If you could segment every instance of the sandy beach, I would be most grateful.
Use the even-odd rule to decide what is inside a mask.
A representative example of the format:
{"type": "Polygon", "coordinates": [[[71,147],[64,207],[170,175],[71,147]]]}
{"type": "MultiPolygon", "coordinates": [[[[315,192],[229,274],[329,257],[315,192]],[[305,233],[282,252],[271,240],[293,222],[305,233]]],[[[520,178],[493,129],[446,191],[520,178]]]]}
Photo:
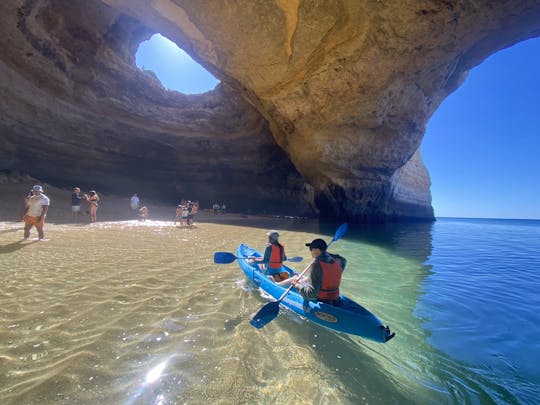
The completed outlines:
{"type": "MultiPolygon", "coordinates": [[[[74,222],[71,215],[71,189],[61,189],[26,175],[8,175],[0,172],[0,221],[21,222],[24,210],[24,199],[34,184],[42,184],[45,194],[50,198],[51,202],[47,215],[47,223],[69,223],[74,222]]],[[[97,221],[121,221],[133,219],[130,213],[129,203],[131,195],[122,196],[103,193],[96,189],[100,198],[100,202],[97,214],[97,221]]],[[[284,220],[288,222],[304,220],[300,218],[287,216],[273,216],[251,215],[231,212],[215,215],[212,209],[203,205],[195,218],[195,222],[230,223],[234,224],[251,219],[261,219],[284,220]]],[[[174,221],[176,206],[145,199],[144,195],[139,195],[142,204],[149,208],[149,220],[174,221]]],[[[77,221],[81,223],[90,222],[87,212],[89,204],[82,200],[81,205],[81,214],[77,221]]],[[[81,189],[81,196],[90,191],[81,189]]]]}

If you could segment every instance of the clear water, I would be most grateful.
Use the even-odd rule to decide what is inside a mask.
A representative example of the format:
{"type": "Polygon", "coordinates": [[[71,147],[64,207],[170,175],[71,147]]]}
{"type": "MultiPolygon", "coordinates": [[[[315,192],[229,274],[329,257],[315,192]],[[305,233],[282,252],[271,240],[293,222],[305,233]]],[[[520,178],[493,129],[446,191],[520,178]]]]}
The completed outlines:
{"type": "Polygon", "coordinates": [[[313,404],[534,404],[540,396],[540,346],[536,338],[540,332],[540,221],[440,219],[435,223],[352,228],[330,249],[347,257],[349,263],[342,285],[343,292],[372,311],[398,335],[385,345],[333,332],[286,312],[259,331],[248,325],[249,316],[267,301],[246,282],[237,264],[215,265],[211,257],[216,250],[233,252],[241,241],[263,248],[267,229],[280,228],[289,255],[306,258],[293,266],[301,271],[310,257],[303,243],[319,236],[330,240],[337,226],[249,218],[228,224],[199,223],[196,229],[178,229],[169,222],[106,222],[89,225],[46,224],[46,242],[22,241],[21,223],[0,223],[0,403],[171,404],[232,403],[313,404]]]}

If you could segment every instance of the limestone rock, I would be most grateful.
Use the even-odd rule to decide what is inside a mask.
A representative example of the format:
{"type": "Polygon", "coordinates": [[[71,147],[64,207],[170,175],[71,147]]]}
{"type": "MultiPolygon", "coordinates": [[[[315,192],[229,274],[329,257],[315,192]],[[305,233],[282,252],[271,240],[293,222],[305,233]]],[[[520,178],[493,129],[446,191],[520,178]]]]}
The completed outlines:
{"type": "Polygon", "coordinates": [[[469,70],[495,51],[540,34],[540,4],[537,0],[465,1],[404,0],[399,2],[344,0],[313,1],[281,0],[220,2],[212,0],[4,0],[1,4],[0,47],[0,169],[24,171],[57,185],[86,184],[122,192],[140,191],[173,199],[182,196],[204,200],[208,205],[217,199],[242,209],[256,208],[315,213],[325,218],[364,221],[406,218],[432,218],[429,176],[418,153],[426,123],[441,101],[461,84],[469,70]],[[164,90],[154,78],[134,66],[136,46],[157,31],[170,38],[223,82],[216,90],[195,97],[164,90]]]}

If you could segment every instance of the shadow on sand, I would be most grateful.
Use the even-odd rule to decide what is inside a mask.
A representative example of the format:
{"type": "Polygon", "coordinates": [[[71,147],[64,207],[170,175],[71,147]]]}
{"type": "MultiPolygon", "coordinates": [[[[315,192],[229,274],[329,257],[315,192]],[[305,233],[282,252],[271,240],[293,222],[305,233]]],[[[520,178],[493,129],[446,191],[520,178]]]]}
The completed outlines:
{"type": "Polygon", "coordinates": [[[30,245],[34,243],[39,242],[39,240],[34,240],[30,241],[23,239],[20,240],[0,247],[0,254],[2,254],[11,253],[24,247],[30,245]]]}

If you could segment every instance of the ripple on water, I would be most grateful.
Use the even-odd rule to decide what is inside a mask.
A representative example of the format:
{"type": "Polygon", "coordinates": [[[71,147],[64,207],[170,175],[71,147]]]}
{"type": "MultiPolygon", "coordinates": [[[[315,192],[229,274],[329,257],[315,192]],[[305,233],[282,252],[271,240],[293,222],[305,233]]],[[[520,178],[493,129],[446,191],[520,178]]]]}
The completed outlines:
{"type": "MultiPolygon", "coordinates": [[[[5,247],[0,256],[3,277],[0,284],[0,377],[0,397],[9,403],[204,403],[313,403],[352,404],[421,403],[516,403],[508,388],[510,380],[530,398],[534,398],[535,386],[522,376],[523,366],[515,367],[516,355],[498,349],[503,342],[522,343],[511,328],[507,334],[496,331],[482,341],[489,355],[508,365],[506,374],[488,364],[468,363],[452,356],[444,338],[472,347],[479,343],[477,324],[465,320],[496,314],[492,304],[499,298],[508,303],[517,303],[522,295],[534,294],[535,279],[525,272],[514,271],[516,284],[499,295],[500,285],[484,271],[483,262],[496,263],[496,255],[482,244],[485,238],[471,238],[476,250],[469,261],[462,252],[464,244],[452,239],[452,231],[440,245],[430,231],[407,228],[386,236],[351,230],[333,249],[350,259],[344,276],[343,291],[367,307],[397,332],[397,337],[385,346],[331,332],[286,311],[260,331],[250,326],[247,319],[268,300],[241,276],[237,264],[213,265],[212,256],[215,251],[232,251],[243,241],[264,248],[267,228],[280,228],[289,256],[308,256],[304,243],[316,237],[332,238],[317,224],[291,224],[269,219],[249,225],[201,224],[195,229],[180,229],[161,221],[98,223],[87,226],[47,224],[48,243],[19,243],[21,227],[0,222],[0,245],[5,247]],[[472,291],[465,277],[454,277],[466,267],[474,281],[491,286],[470,305],[462,291],[472,291]]],[[[539,304],[533,299],[514,315],[519,322],[528,322],[527,313],[539,304]]],[[[526,265],[521,255],[514,255],[515,263],[526,265]]],[[[491,271],[506,271],[493,265],[491,271]]],[[[530,374],[534,378],[536,370],[531,365],[530,374]]],[[[305,264],[292,266],[302,271],[305,264]]]]}

